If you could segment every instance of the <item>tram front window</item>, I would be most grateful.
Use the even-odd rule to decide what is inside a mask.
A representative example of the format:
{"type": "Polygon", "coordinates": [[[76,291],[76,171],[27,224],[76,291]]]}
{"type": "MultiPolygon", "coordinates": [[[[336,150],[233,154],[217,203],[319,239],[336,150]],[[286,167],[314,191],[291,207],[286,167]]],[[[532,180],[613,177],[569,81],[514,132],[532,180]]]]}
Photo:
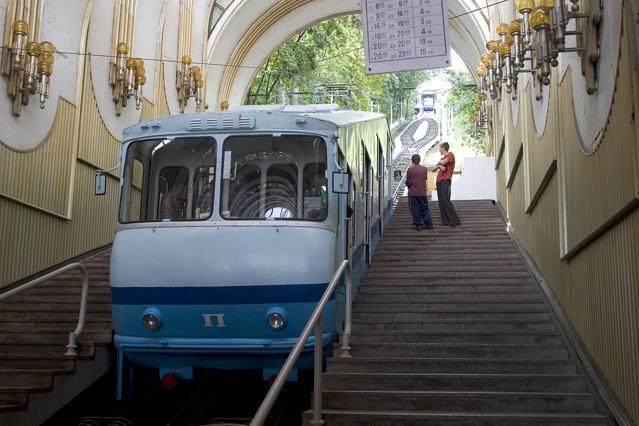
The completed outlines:
{"type": "Polygon", "coordinates": [[[228,219],[264,219],[325,220],[327,213],[326,177],[326,148],[324,140],[315,136],[297,135],[286,135],[282,136],[243,136],[229,137],[224,144],[223,176],[220,208],[222,217],[228,219]]]}
{"type": "Polygon", "coordinates": [[[215,177],[216,153],[215,139],[208,137],[159,139],[131,143],[127,150],[124,171],[124,184],[121,196],[120,209],[120,223],[138,222],[198,220],[208,219],[212,213],[215,177]]]}

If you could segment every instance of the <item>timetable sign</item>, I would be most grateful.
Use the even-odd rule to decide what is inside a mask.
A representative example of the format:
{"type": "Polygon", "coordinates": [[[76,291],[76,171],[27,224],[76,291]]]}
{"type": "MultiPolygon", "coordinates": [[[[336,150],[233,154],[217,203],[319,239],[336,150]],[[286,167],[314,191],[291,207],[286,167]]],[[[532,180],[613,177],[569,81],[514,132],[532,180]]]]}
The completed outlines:
{"type": "Polygon", "coordinates": [[[446,67],[450,66],[450,42],[446,0],[362,0],[364,37],[365,43],[366,73],[370,74],[446,67]]]}

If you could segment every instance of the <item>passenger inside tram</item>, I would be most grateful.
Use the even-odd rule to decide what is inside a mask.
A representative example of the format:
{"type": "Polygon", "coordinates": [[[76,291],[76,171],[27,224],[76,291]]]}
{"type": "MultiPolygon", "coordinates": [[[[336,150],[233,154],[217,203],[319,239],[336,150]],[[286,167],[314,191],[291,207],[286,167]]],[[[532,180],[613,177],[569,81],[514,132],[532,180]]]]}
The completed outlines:
{"type": "Polygon", "coordinates": [[[185,173],[178,173],[178,175],[173,178],[170,191],[164,194],[161,201],[160,212],[160,217],[162,220],[167,219],[174,220],[183,219],[185,214],[188,191],[187,177],[186,177],[185,173]]]}

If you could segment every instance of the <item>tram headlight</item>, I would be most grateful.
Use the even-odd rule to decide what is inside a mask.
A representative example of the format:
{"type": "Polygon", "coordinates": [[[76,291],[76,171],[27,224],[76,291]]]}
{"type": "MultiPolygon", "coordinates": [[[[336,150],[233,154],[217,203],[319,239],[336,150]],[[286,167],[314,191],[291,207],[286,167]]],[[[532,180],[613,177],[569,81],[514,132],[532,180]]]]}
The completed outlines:
{"type": "Polygon", "coordinates": [[[279,310],[272,310],[267,313],[266,320],[267,324],[273,329],[278,331],[284,329],[286,325],[286,317],[284,312],[278,309],[279,310]]]}
{"type": "Polygon", "coordinates": [[[143,326],[148,329],[154,331],[160,329],[162,325],[162,319],[159,311],[155,309],[148,309],[143,312],[142,320],[143,326]]]}

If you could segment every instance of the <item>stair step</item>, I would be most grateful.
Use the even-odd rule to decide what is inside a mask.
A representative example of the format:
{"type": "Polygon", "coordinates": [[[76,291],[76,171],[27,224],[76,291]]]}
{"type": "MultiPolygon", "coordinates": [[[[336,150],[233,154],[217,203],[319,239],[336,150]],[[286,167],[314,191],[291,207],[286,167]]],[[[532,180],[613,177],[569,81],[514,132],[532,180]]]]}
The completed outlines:
{"type": "Polygon", "coordinates": [[[361,332],[355,329],[351,336],[351,341],[353,345],[361,343],[377,344],[401,342],[422,343],[428,343],[487,344],[495,344],[499,343],[504,344],[559,344],[563,343],[561,336],[555,332],[544,332],[521,330],[523,331],[485,331],[473,330],[451,331],[434,331],[408,330],[394,331],[390,332],[382,331],[361,332]]]}
{"type": "Polygon", "coordinates": [[[53,374],[65,374],[69,371],[61,370],[52,371],[50,370],[34,370],[12,369],[0,369],[0,391],[4,388],[17,386],[30,387],[50,387],[52,384],[53,374]]]}
{"type": "Polygon", "coordinates": [[[466,303],[477,303],[481,302],[486,303],[504,303],[508,302],[517,303],[544,303],[543,295],[536,293],[489,293],[485,292],[476,294],[461,293],[457,294],[446,293],[442,294],[438,293],[395,294],[368,294],[364,293],[357,296],[357,304],[394,303],[415,303],[422,304],[426,302],[430,304],[439,303],[461,302],[466,303]]]}
{"type": "MultiPolygon", "coordinates": [[[[375,312],[374,318],[381,322],[406,321],[452,320],[496,321],[503,320],[523,320],[546,321],[550,319],[550,314],[547,312],[503,312],[467,310],[459,310],[454,312],[444,309],[421,312],[375,312]]],[[[371,316],[367,310],[361,310],[357,305],[353,305],[353,321],[370,320],[371,316]]]]}
{"type": "Polygon", "coordinates": [[[436,303],[420,303],[416,304],[399,302],[391,304],[367,303],[358,303],[353,305],[353,312],[394,313],[411,313],[444,312],[448,313],[459,312],[490,313],[543,313],[547,312],[547,306],[543,303],[534,303],[524,302],[520,303],[510,302],[492,302],[488,303],[468,301],[467,302],[451,301],[444,301],[436,303]]]}
{"type": "MultiPolygon", "coordinates": [[[[77,325],[77,318],[74,320],[63,320],[43,322],[36,321],[26,324],[22,321],[15,321],[11,322],[7,321],[3,321],[2,328],[2,332],[36,332],[40,333],[47,332],[55,332],[66,331],[67,333],[73,331],[77,325]]],[[[112,330],[112,326],[111,321],[86,321],[83,333],[100,332],[106,332],[112,330]]]]}
{"type": "MultiPolygon", "coordinates": [[[[19,346],[23,344],[34,345],[66,345],[68,342],[69,334],[73,329],[66,331],[53,331],[46,332],[26,331],[12,333],[6,332],[0,332],[0,347],[7,345],[14,345],[19,346]]],[[[79,338],[79,342],[84,344],[103,343],[110,343],[112,338],[111,331],[96,331],[84,330],[79,338]]]]}
{"type": "MultiPolygon", "coordinates": [[[[62,344],[55,345],[47,344],[23,344],[17,345],[0,343],[0,360],[6,356],[15,354],[24,355],[52,355],[63,354],[67,351],[65,347],[68,342],[62,344]]],[[[80,356],[93,357],[96,343],[83,341],[82,336],[81,337],[78,345],[77,352],[80,356]]]]}
{"type": "Polygon", "coordinates": [[[409,343],[368,343],[364,344],[352,342],[352,347],[350,354],[354,357],[410,357],[433,358],[501,358],[540,359],[569,359],[568,351],[561,345],[541,345],[537,344],[521,345],[493,345],[487,344],[479,345],[436,343],[414,343],[409,343]]]}
{"type": "Polygon", "coordinates": [[[22,406],[22,405],[26,406],[28,398],[28,393],[31,391],[36,392],[40,392],[45,391],[49,388],[43,387],[17,387],[14,389],[8,389],[2,390],[0,387],[0,406],[22,406]]]}
{"type": "Polygon", "coordinates": [[[0,369],[38,370],[47,371],[53,370],[60,371],[73,371],[75,367],[75,361],[73,357],[64,356],[65,348],[56,347],[56,352],[52,354],[10,354],[0,355],[0,369]]]}
{"type": "Polygon", "coordinates": [[[330,358],[328,362],[327,371],[334,372],[367,372],[390,373],[430,373],[511,374],[566,374],[570,375],[578,373],[575,361],[566,360],[540,359],[533,360],[505,358],[437,358],[375,357],[367,358],[359,357],[357,358],[330,358]]]}
{"type": "MultiPolygon", "coordinates": [[[[593,413],[502,413],[480,412],[451,412],[435,411],[431,412],[411,411],[382,411],[330,410],[322,410],[323,417],[327,425],[334,426],[421,426],[425,425],[454,426],[496,425],[503,426],[536,426],[540,425],[551,426],[577,426],[590,425],[605,426],[609,425],[607,418],[599,414],[593,413]]],[[[309,425],[312,417],[312,411],[304,412],[303,425],[309,425]]]]}
{"type": "MultiPolygon", "coordinates": [[[[0,305],[0,313],[20,313],[20,315],[27,314],[40,314],[40,317],[44,316],[48,317],[50,314],[73,313],[78,316],[80,303],[79,299],[76,303],[65,302],[67,303],[53,303],[51,304],[39,302],[13,302],[10,298],[0,305]]],[[[110,302],[102,302],[98,303],[87,303],[87,311],[93,314],[100,313],[111,313],[110,302]]]]}
{"type": "MultiPolygon", "coordinates": [[[[74,294],[59,294],[55,292],[43,293],[35,293],[27,292],[24,294],[20,294],[13,297],[5,302],[4,303],[10,302],[15,304],[20,303],[42,303],[59,305],[66,304],[74,306],[78,311],[81,298],[80,293],[74,294]]],[[[110,294],[101,294],[89,293],[87,299],[88,304],[102,304],[111,302],[111,298],[110,294]]]]}
{"type": "Polygon", "coordinates": [[[517,278],[503,277],[495,278],[483,278],[479,277],[461,278],[444,277],[432,278],[427,277],[417,278],[413,277],[373,278],[367,277],[362,288],[368,287],[409,286],[435,286],[448,285],[465,286],[488,285],[500,286],[523,285],[535,285],[530,277],[517,278]]]}
{"type": "MultiPolygon", "coordinates": [[[[37,322],[73,321],[77,324],[79,313],[79,306],[75,310],[57,311],[50,312],[36,311],[19,311],[19,317],[24,323],[37,322]]],[[[86,321],[111,321],[111,311],[97,312],[92,310],[87,310],[86,317],[86,321]]],[[[16,312],[12,311],[5,311],[0,308],[0,322],[11,321],[16,321],[16,312]]]]}
{"type": "Polygon", "coordinates": [[[539,294],[537,288],[532,285],[468,285],[446,284],[414,285],[409,285],[390,283],[385,283],[385,285],[371,285],[368,283],[360,288],[357,298],[359,301],[363,296],[378,295],[428,295],[436,296],[448,294],[462,294],[471,297],[481,296],[483,294],[497,294],[501,295],[514,294],[539,294]]]}
{"type": "Polygon", "coordinates": [[[408,410],[427,411],[431,410],[514,413],[523,412],[559,413],[564,412],[594,412],[596,408],[596,400],[592,394],[580,393],[512,392],[423,391],[323,391],[323,407],[330,409],[376,410],[389,411],[403,411],[408,410]]]}
{"type": "Polygon", "coordinates": [[[0,404],[0,413],[3,412],[8,412],[24,410],[27,408],[26,403],[16,403],[12,404],[0,404]]]}
{"type": "Polygon", "coordinates": [[[581,376],[576,375],[512,374],[454,374],[438,373],[434,374],[422,373],[374,373],[328,372],[323,375],[322,381],[324,390],[434,390],[479,391],[483,390],[521,392],[585,392],[587,388],[585,379],[581,376]]]}
{"type": "Polygon", "coordinates": [[[438,331],[442,332],[467,330],[486,331],[509,331],[526,330],[546,332],[556,331],[556,325],[549,321],[532,321],[512,320],[490,321],[453,320],[399,321],[377,321],[357,320],[352,323],[353,330],[357,332],[378,331],[421,330],[425,332],[432,331],[438,331]]]}
{"type": "MultiPolygon", "coordinates": [[[[476,278],[493,279],[504,278],[504,272],[497,267],[490,270],[482,270],[472,269],[466,270],[462,268],[458,270],[456,266],[455,270],[447,272],[443,271],[438,272],[433,270],[417,271],[406,271],[384,272],[379,272],[371,271],[367,273],[366,278],[376,279],[383,279],[395,281],[400,278],[419,279],[449,279],[453,278],[470,279],[476,278]]],[[[529,272],[508,272],[509,278],[529,279],[529,272]]]]}

